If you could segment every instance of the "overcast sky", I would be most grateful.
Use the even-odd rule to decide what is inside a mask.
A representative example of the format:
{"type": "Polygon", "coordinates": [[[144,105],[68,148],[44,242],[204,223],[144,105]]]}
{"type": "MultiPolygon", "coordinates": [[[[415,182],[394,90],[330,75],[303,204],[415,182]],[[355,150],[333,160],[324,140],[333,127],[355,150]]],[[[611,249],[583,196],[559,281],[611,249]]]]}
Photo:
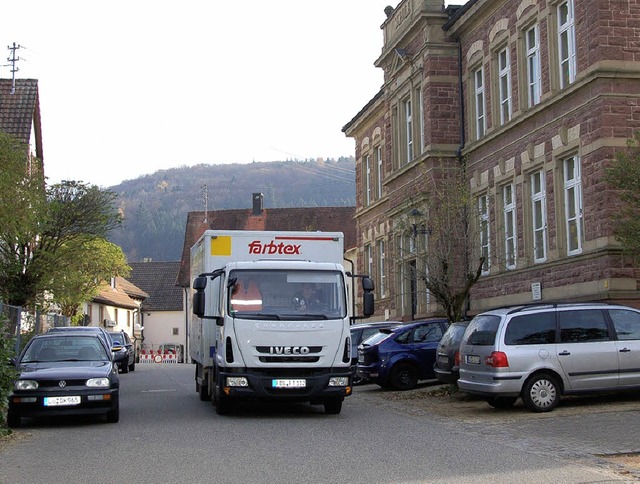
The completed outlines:
{"type": "MultiPolygon", "coordinates": [[[[385,21],[384,6],[398,4],[399,0],[225,0],[184,0],[173,2],[142,0],[112,0],[106,3],[87,0],[18,0],[6,4],[0,19],[0,48],[20,44],[17,78],[38,78],[42,119],[45,172],[51,184],[67,178],[106,187],[166,168],[205,163],[209,164],[348,156],[354,154],[354,141],[343,134],[342,129],[377,92],[383,83],[382,71],[372,65],[381,53],[383,38],[380,26],[385,21]]],[[[11,67],[1,63],[0,78],[11,78],[11,67]]],[[[0,58],[2,62],[12,54],[7,49],[0,58]]]]}

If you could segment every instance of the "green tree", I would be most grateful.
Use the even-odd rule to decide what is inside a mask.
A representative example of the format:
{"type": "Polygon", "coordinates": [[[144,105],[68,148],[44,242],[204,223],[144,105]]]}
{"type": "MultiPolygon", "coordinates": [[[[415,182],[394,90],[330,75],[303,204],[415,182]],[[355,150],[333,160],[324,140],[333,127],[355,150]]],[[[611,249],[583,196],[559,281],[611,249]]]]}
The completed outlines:
{"type": "Polygon", "coordinates": [[[9,136],[0,133],[0,239],[0,299],[7,304],[26,307],[34,307],[42,295],[53,290],[54,275],[69,270],[73,264],[81,263],[86,254],[86,244],[96,239],[104,239],[108,233],[120,223],[121,217],[115,206],[115,193],[74,181],[67,181],[47,187],[41,173],[32,169],[27,157],[26,145],[9,136]]]}
{"type": "Polygon", "coordinates": [[[58,304],[63,315],[72,318],[76,316],[82,303],[89,300],[95,296],[103,282],[115,276],[128,277],[131,269],[128,265],[125,255],[120,247],[102,238],[97,238],[81,242],[81,246],[73,250],[65,250],[65,255],[72,255],[77,260],[70,260],[65,263],[66,270],[53,273],[51,284],[54,302],[58,304]]]}
{"type": "Polygon", "coordinates": [[[0,435],[7,434],[6,425],[6,413],[8,406],[8,398],[11,392],[13,382],[16,376],[16,372],[14,366],[6,363],[10,358],[14,356],[14,344],[9,332],[9,323],[7,318],[2,314],[0,314],[0,406],[0,435]]]}
{"type": "Polygon", "coordinates": [[[636,264],[640,264],[640,132],[636,132],[633,139],[628,140],[627,149],[617,153],[614,161],[607,171],[607,180],[617,192],[618,196],[616,209],[613,216],[615,235],[625,251],[632,256],[636,264]]]}

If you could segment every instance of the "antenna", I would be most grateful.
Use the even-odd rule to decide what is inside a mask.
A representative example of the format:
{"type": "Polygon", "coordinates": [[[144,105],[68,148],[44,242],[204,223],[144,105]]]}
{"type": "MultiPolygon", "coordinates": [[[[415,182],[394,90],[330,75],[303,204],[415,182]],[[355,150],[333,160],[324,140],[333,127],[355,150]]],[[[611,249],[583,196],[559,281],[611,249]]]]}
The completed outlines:
{"type": "Polygon", "coordinates": [[[11,94],[15,94],[15,73],[19,71],[19,67],[16,67],[16,63],[20,60],[20,57],[16,57],[16,51],[22,47],[14,42],[12,46],[7,47],[11,52],[11,56],[7,58],[7,61],[10,62],[12,77],[12,85],[11,94]]]}
{"type": "Polygon", "coordinates": [[[203,192],[204,210],[204,223],[208,223],[208,217],[207,219],[208,209],[208,187],[205,183],[202,187],[203,192]]]}

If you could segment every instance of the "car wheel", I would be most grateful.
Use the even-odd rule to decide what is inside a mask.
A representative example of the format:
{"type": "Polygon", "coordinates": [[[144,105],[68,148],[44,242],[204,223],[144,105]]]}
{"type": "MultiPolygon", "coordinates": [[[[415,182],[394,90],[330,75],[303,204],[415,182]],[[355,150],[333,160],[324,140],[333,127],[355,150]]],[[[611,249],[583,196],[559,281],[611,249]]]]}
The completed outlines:
{"type": "Polygon", "coordinates": [[[487,403],[494,408],[501,409],[507,409],[513,407],[513,406],[517,400],[517,397],[493,397],[487,399],[487,403]]]}
{"type": "Polygon", "coordinates": [[[129,368],[126,362],[122,362],[121,364],[120,362],[120,369],[122,373],[128,373],[129,369],[129,368]]]}
{"type": "Polygon", "coordinates": [[[106,415],[106,422],[109,423],[117,423],[119,420],[119,404],[117,404],[114,408],[108,411],[106,415]]]}
{"type": "Polygon", "coordinates": [[[396,390],[409,390],[414,388],[417,386],[418,376],[416,368],[413,365],[402,363],[395,366],[391,371],[390,381],[389,382],[392,388],[396,390]]]}
{"type": "Polygon", "coordinates": [[[560,386],[554,376],[544,373],[532,376],[528,379],[525,384],[522,391],[522,399],[526,408],[534,412],[547,412],[552,410],[559,404],[560,398],[560,386]]]}
{"type": "Polygon", "coordinates": [[[324,401],[324,408],[326,414],[339,414],[341,411],[343,400],[342,398],[329,398],[324,401]]]}
{"type": "Polygon", "coordinates": [[[135,361],[130,365],[129,365],[128,369],[133,372],[134,370],[135,372],[135,361]]]}
{"type": "Polygon", "coordinates": [[[21,426],[21,417],[17,415],[13,412],[10,409],[7,414],[6,422],[8,427],[12,428],[16,428],[21,426]]]}

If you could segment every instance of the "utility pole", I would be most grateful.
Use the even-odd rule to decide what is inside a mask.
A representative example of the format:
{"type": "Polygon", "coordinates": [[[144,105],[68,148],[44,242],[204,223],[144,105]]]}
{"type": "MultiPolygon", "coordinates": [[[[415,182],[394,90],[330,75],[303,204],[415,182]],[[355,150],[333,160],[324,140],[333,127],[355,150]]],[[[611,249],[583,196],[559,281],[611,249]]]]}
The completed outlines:
{"type": "Polygon", "coordinates": [[[203,192],[204,210],[204,223],[208,223],[208,188],[207,184],[204,184],[202,188],[203,192]]]}
{"type": "Polygon", "coordinates": [[[14,42],[12,46],[6,47],[11,51],[11,55],[6,60],[11,63],[8,65],[11,67],[12,79],[12,85],[11,94],[15,94],[15,73],[19,71],[19,69],[16,65],[17,61],[21,60],[20,57],[16,57],[16,51],[22,47],[14,42]]]}

